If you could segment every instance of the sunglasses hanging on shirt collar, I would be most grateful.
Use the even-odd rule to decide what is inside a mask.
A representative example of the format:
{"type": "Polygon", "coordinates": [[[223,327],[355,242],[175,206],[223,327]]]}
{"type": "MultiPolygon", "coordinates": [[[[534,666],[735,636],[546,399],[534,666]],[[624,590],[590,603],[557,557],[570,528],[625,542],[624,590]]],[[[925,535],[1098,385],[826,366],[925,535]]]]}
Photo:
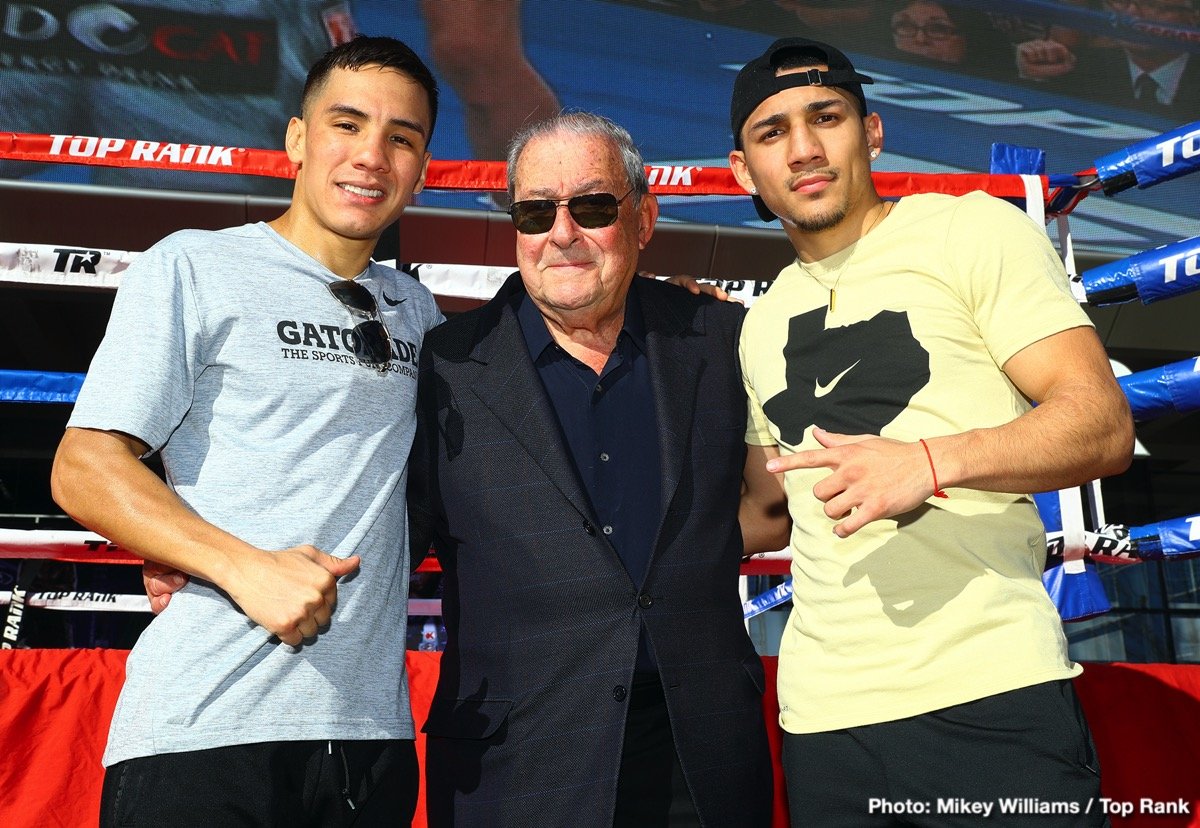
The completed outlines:
{"type": "Polygon", "coordinates": [[[352,331],[355,357],[379,369],[381,373],[386,372],[388,364],[392,357],[392,343],[390,335],[380,316],[376,300],[368,289],[352,279],[342,279],[327,284],[330,293],[351,313],[366,320],[356,325],[352,331]]]}

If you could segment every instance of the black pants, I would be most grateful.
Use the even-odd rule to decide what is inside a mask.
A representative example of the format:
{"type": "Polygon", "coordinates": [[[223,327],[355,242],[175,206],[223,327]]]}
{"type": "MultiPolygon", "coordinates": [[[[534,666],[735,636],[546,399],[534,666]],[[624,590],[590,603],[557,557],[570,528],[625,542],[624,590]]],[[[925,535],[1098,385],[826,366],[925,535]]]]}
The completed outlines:
{"type": "Polygon", "coordinates": [[[646,828],[699,826],[700,822],[684,778],[675,747],[661,683],[656,673],[636,673],[631,689],[618,784],[614,828],[646,828]]]}
{"type": "Polygon", "coordinates": [[[822,733],[783,735],[783,760],[792,826],[888,826],[1103,826],[1109,824],[1101,809],[1098,761],[1087,725],[1069,679],[1030,686],[906,719],[822,733]]]}
{"type": "Polygon", "coordinates": [[[415,744],[408,740],[387,741],[314,741],[259,743],[137,758],[107,768],[102,791],[100,822],[101,827],[146,826],[181,828],[211,828],[215,826],[309,826],[326,828],[410,825],[415,811],[419,781],[415,744]]]}

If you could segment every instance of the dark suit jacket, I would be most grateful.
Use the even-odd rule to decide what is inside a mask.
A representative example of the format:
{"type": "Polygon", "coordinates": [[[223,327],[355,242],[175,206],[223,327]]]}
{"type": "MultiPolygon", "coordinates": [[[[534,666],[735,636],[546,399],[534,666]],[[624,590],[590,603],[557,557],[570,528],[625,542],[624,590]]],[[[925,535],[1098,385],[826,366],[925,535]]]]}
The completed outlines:
{"type": "Polygon", "coordinates": [[[523,287],[516,273],[488,305],[450,320],[426,336],[421,355],[417,436],[411,460],[409,490],[414,549],[427,549],[430,531],[445,575],[443,605],[448,638],[438,685],[427,722],[427,801],[431,826],[611,826],[627,702],[643,622],[659,668],[682,768],[705,826],[766,826],[770,820],[772,774],[761,704],[763,667],[744,628],[737,579],[742,548],[737,512],[744,458],[745,401],[736,355],[742,308],[636,277],[629,300],[642,302],[661,447],[662,517],[648,575],[640,594],[602,532],[569,455],[550,402],[531,360],[511,303],[523,287]]]}
{"type": "Polygon", "coordinates": [[[1085,49],[1078,52],[1075,70],[1060,80],[1047,83],[1044,88],[1090,98],[1106,104],[1153,113],[1178,127],[1200,119],[1200,54],[1193,54],[1188,59],[1175,96],[1170,106],[1153,101],[1137,101],[1125,53],[1119,49],[1085,49]]]}

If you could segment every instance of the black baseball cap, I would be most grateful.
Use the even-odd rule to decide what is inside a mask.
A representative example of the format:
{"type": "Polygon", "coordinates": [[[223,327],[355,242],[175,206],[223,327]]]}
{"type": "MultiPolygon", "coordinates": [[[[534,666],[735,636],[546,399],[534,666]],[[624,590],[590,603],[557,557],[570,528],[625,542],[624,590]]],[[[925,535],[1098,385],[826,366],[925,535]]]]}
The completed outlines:
{"type": "MultiPolygon", "coordinates": [[[[873,84],[873,79],[856,71],[847,56],[836,48],[822,42],[800,37],[789,37],[776,40],[763,54],[745,64],[736,77],[731,102],[731,124],[735,148],[742,149],[740,130],[753,111],[765,100],[786,89],[804,86],[835,86],[848,92],[856,99],[864,116],[868,112],[861,84],[873,84]],[[826,65],[828,70],[809,68],[781,75],[777,74],[779,66],[794,55],[811,57],[826,65]]],[[[752,196],[756,209],[764,221],[774,220],[774,216],[758,196],[752,196]]]]}

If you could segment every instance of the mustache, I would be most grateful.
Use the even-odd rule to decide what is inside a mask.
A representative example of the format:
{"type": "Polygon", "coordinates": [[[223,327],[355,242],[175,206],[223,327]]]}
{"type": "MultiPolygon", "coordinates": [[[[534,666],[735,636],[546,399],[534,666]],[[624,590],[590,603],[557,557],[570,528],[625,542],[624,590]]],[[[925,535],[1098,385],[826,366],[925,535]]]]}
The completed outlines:
{"type": "Polygon", "coordinates": [[[809,170],[806,170],[792,174],[786,181],[786,185],[789,190],[794,188],[801,182],[817,178],[826,178],[832,181],[836,181],[840,176],[840,168],[828,167],[809,170]]]}

